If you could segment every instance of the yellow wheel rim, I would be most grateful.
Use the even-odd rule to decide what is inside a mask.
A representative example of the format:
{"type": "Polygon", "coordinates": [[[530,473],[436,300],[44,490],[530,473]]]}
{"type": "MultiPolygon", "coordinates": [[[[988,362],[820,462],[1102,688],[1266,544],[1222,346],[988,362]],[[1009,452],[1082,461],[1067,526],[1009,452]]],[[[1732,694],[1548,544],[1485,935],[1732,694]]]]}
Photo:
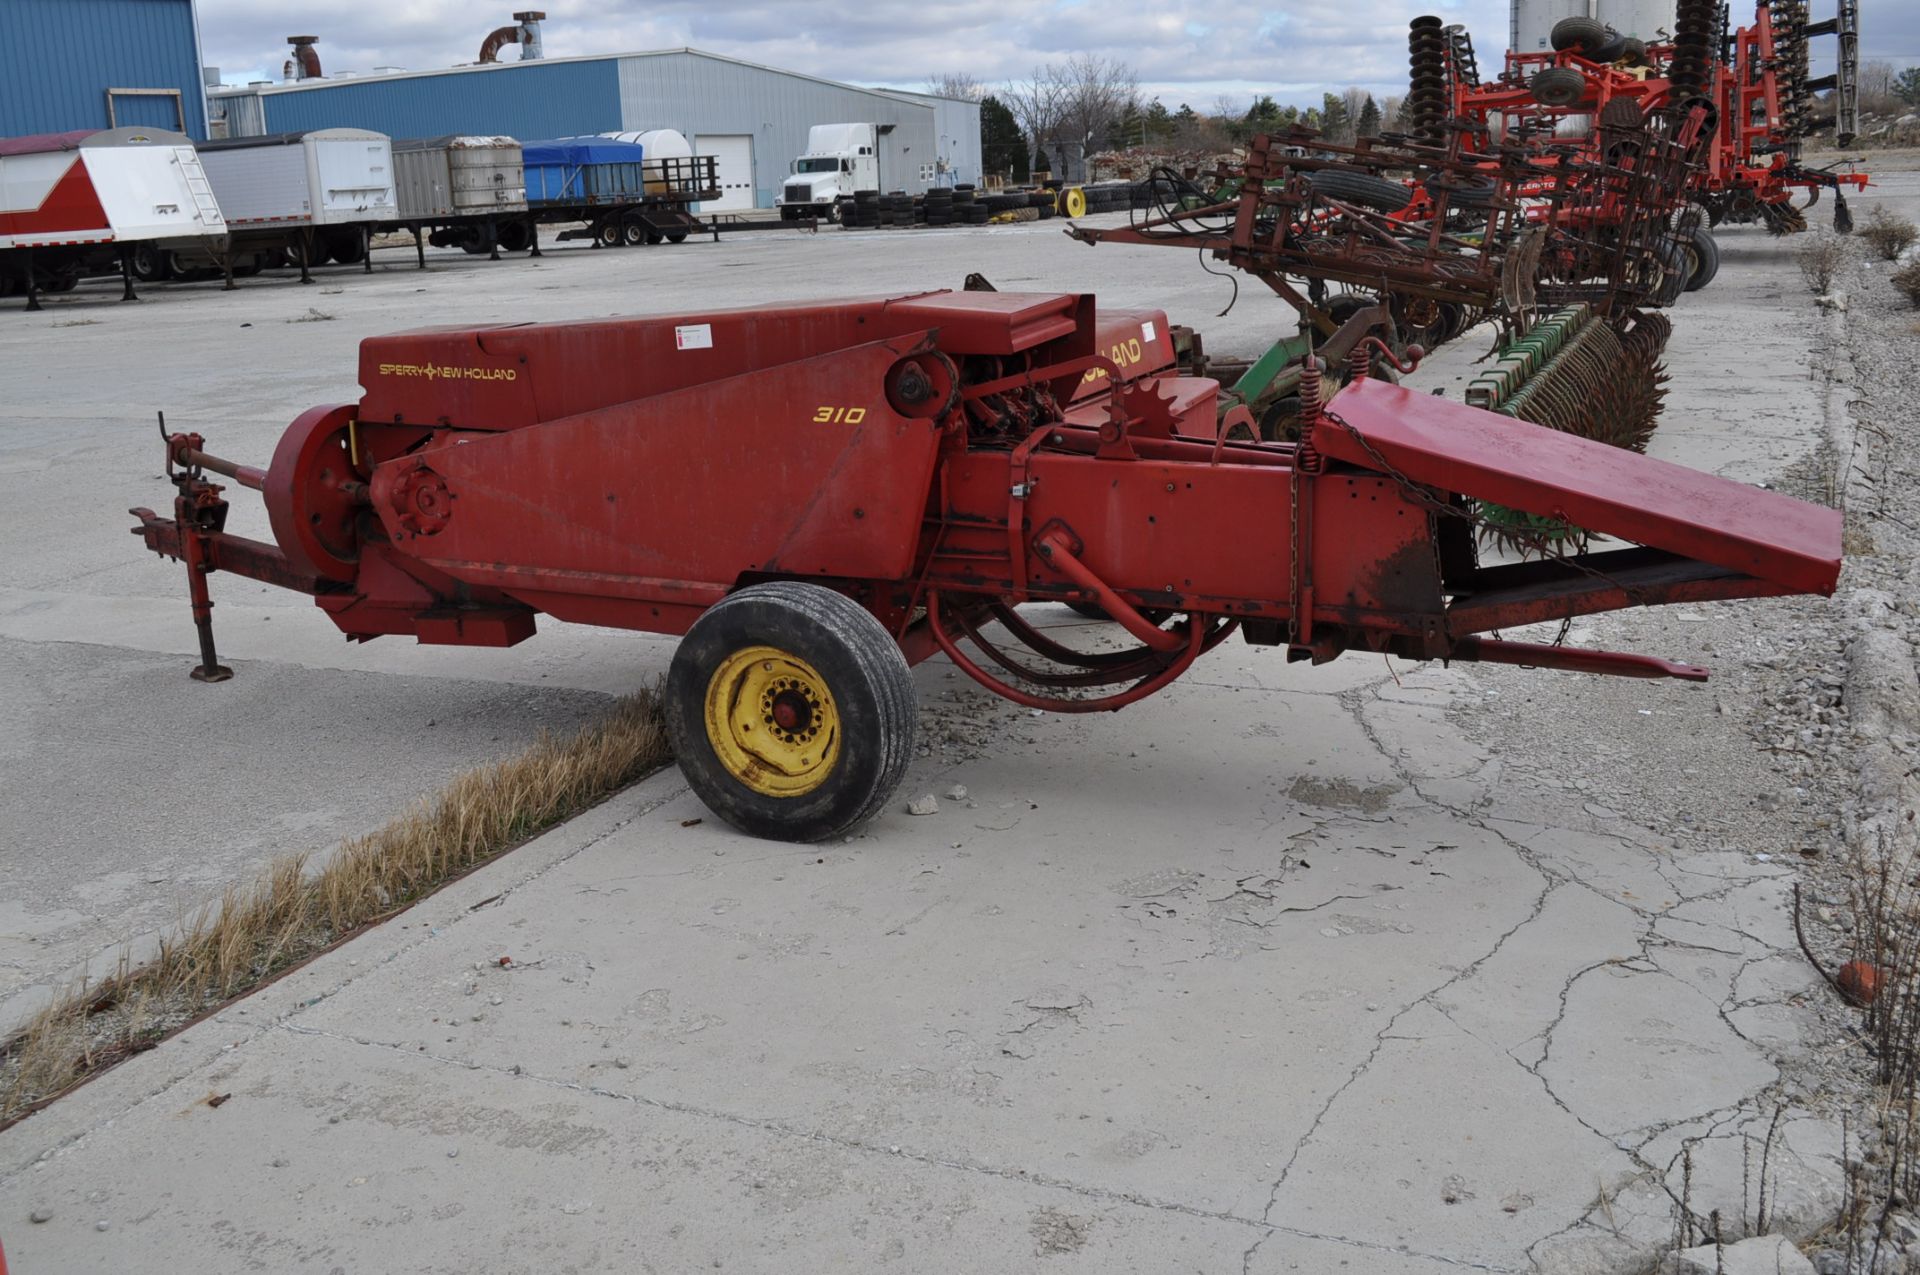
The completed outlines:
{"type": "Polygon", "coordinates": [[[1076,186],[1063,190],[1062,211],[1067,218],[1077,218],[1087,214],[1087,201],[1084,191],[1076,186]]]}
{"type": "Polygon", "coordinates": [[[829,777],[837,761],[841,733],[835,702],[826,682],[809,663],[773,646],[746,647],[729,656],[711,675],[705,699],[705,722],[708,738],[717,758],[732,776],[754,792],[773,797],[798,797],[814,790],[829,777]]]}

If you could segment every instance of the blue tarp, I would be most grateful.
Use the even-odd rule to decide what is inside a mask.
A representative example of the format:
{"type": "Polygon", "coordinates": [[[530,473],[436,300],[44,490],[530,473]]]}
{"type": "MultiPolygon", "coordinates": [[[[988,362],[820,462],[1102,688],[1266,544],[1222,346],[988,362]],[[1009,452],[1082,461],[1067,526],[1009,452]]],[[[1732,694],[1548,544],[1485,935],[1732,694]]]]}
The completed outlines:
{"type": "Polygon", "coordinates": [[[576,138],[521,143],[528,203],[602,203],[629,202],[644,194],[643,148],[640,144],[600,138],[576,138]]]}

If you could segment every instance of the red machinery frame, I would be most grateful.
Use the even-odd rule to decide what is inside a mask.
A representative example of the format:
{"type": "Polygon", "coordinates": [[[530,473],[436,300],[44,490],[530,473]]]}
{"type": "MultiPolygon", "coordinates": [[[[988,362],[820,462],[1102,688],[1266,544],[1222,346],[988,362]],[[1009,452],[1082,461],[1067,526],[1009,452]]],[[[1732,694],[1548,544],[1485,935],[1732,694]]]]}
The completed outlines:
{"type": "Polygon", "coordinates": [[[1719,55],[1711,57],[1697,95],[1668,77],[1678,51],[1674,42],[1648,44],[1633,65],[1597,61],[1576,49],[1551,52],[1508,52],[1503,73],[1493,83],[1479,84],[1469,67],[1458,60],[1458,45],[1448,45],[1449,115],[1481,139],[1472,146],[1489,151],[1518,144],[1543,154],[1578,143],[1580,138],[1556,137],[1556,125],[1582,117],[1604,122],[1611,103],[1631,104],[1641,116],[1669,113],[1677,138],[1680,113],[1705,109],[1703,145],[1688,144],[1698,163],[1686,185],[1669,191],[1669,208],[1678,209],[1690,201],[1706,203],[1714,218],[1785,208],[1796,191],[1858,189],[1871,184],[1867,173],[1809,170],[1800,164],[1798,139],[1783,113],[1782,60],[1770,5],[1759,3],[1752,24],[1729,32],[1719,55]],[[1534,97],[1534,77],[1557,68],[1577,71],[1586,87],[1577,101],[1548,104],[1534,97]]]}
{"type": "Polygon", "coordinates": [[[1162,316],[1096,322],[1090,296],[936,292],[903,298],[671,318],[427,331],[364,342],[359,405],[313,409],[294,422],[265,472],[218,460],[195,434],[168,438],[180,494],[172,519],[135,509],[148,547],[186,562],[204,638],[202,675],[217,676],[204,578],[219,569],[307,592],[350,639],[409,634],[432,644],[510,645],[532,634],[537,613],[593,624],[680,634],[732,590],[773,578],[817,582],[855,599],[883,623],[912,662],[943,648],[973,677],[1019,701],[1075,711],[1119,706],[1161,687],[1232,630],[1319,662],[1357,648],[1421,659],[1489,659],[1644,675],[1704,675],[1640,657],[1524,649],[1479,634],[1630,605],[1832,591],[1840,560],[1837,512],[1363,378],[1323,405],[1312,385],[1307,441],[1298,446],[1231,441],[1219,428],[1214,382],[1123,366],[1099,345],[1118,331],[1165,332],[1162,316]],[[1091,704],[1056,691],[1026,691],[957,652],[992,617],[1044,658],[1064,653],[1019,622],[1011,606],[1034,600],[1097,601],[1140,640],[1129,653],[1073,659],[1069,685],[1126,687],[1091,704]],[[1473,499],[1563,520],[1640,546],[1497,567],[1473,561],[1473,499]],[[264,492],[277,547],[227,534],[224,502],[208,471],[264,492]],[[1070,404],[1097,369],[1112,387],[1070,404]]]}

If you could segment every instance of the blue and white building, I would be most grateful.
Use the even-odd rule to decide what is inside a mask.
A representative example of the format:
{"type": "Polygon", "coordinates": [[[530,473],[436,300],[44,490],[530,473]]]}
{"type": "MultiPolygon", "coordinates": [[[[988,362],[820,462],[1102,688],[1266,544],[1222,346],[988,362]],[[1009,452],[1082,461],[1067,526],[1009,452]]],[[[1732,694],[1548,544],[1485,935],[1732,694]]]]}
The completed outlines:
{"type": "Polygon", "coordinates": [[[194,0],[6,0],[1,4],[7,49],[0,71],[0,137],[126,127],[166,129],[200,140],[208,136],[200,35],[194,0]]]}
{"type": "Polygon", "coordinates": [[[235,137],[334,127],[361,127],[404,138],[457,134],[506,135],[528,140],[597,133],[676,129],[690,139],[697,154],[716,156],[724,195],[702,211],[772,207],[792,160],[804,153],[810,125],[870,121],[886,131],[900,171],[881,173],[883,188],[913,191],[980,180],[979,103],[901,91],[860,87],[685,48],[650,52],[505,61],[426,71],[396,71],[214,89],[208,98],[216,134],[235,137]]]}

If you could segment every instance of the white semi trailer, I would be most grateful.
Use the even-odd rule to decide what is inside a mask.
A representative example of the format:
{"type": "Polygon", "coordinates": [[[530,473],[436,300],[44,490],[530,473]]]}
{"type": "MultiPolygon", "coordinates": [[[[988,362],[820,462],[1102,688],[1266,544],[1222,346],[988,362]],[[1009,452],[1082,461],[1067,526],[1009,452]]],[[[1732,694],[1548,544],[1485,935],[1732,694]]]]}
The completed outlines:
{"type": "Polygon", "coordinates": [[[167,130],[132,128],[0,139],[0,296],[15,291],[32,293],[69,291],[83,275],[124,266],[135,271],[157,255],[172,250],[210,251],[223,242],[227,227],[190,138],[167,130]]]}
{"type": "Polygon", "coordinates": [[[354,128],[328,129],[217,141],[201,145],[202,160],[233,237],[235,255],[281,250],[298,265],[319,265],[330,259],[346,264],[363,262],[373,227],[400,220],[390,139],[385,134],[354,128]]]}

